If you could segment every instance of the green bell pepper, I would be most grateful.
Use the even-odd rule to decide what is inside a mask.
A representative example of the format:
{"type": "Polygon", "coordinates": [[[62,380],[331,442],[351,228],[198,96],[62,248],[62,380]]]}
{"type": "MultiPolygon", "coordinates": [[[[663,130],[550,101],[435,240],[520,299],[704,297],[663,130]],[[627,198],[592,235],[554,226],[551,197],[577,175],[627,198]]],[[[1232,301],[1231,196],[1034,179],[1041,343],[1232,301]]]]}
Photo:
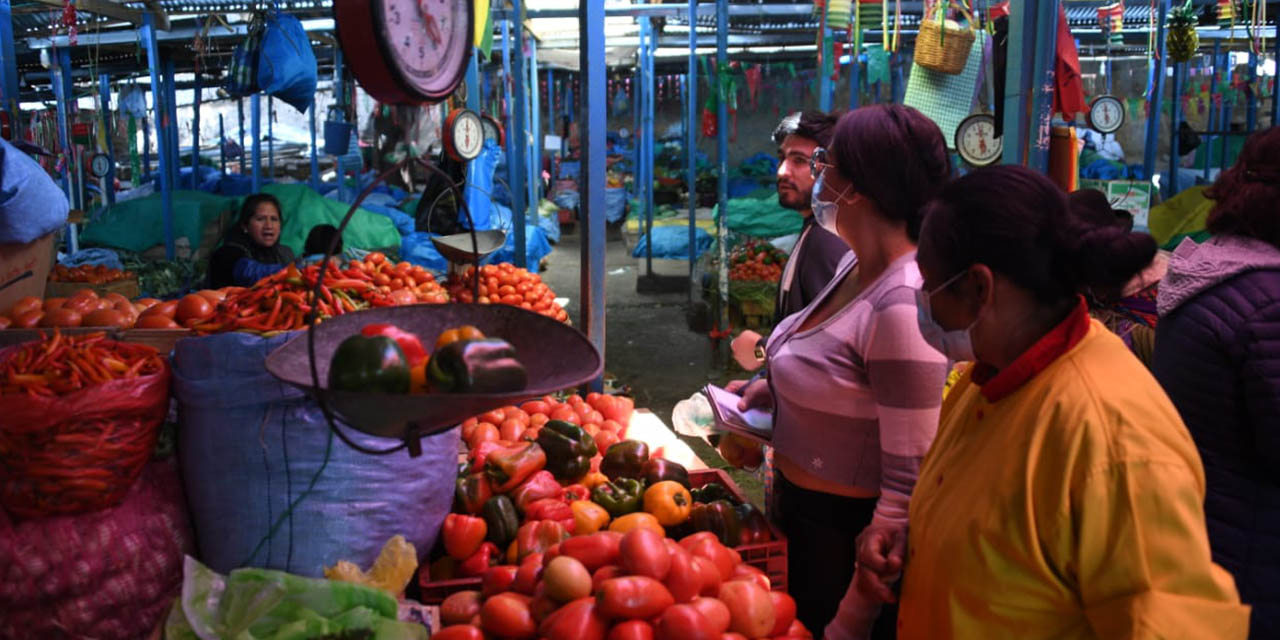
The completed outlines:
{"type": "Polygon", "coordinates": [[[486,538],[495,544],[501,549],[506,549],[516,537],[519,526],[519,516],[513,502],[505,495],[495,495],[487,500],[482,509],[482,516],[487,526],[486,538]]]}
{"type": "Polygon", "coordinates": [[[729,491],[727,487],[718,482],[712,482],[691,490],[691,494],[695,503],[710,503],[720,500],[725,500],[731,502],[735,502],[733,494],[729,491]]]}
{"type": "Polygon", "coordinates": [[[613,481],[621,478],[644,479],[644,468],[649,459],[649,449],[646,443],[636,440],[625,440],[611,445],[606,451],[600,465],[600,471],[613,481]]]}
{"type": "Polygon", "coordinates": [[[618,478],[620,479],[602,483],[593,488],[591,495],[592,501],[605,508],[612,517],[616,518],[641,510],[644,487],[641,480],[626,478],[618,478]]]}
{"type": "Polygon", "coordinates": [[[740,522],[739,515],[732,504],[726,500],[718,500],[708,504],[695,504],[691,512],[690,518],[693,528],[697,531],[707,531],[715,534],[724,545],[731,547],[741,545],[740,522]]]}
{"type": "Polygon", "coordinates": [[[402,350],[393,339],[382,336],[370,336],[354,335],[344,340],[335,351],[330,364],[328,382],[330,390],[407,394],[410,389],[410,366],[402,350]]]}
{"type": "Polygon", "coordinates": [[[592,457],[598,452],[594,438],[579,426],[563,421],[553,420],[546,423],[539,432],[536,441],[546,453],[547,461],[545,469],[551,472],[557,480],[564,484],[572,484],[582,479],[590,470],[592,457]]]}
{"type": "Polygon", "coordinates": [[[473,340],[462,340],[450,343],[435,352],[431,357],[427,366],[426,376],[432,391],[459,393],[500,393],[522,390],[527,384],[527,373],[524,366],[517,360],[514,348],[504,340],[492,338],[473,340]]]}

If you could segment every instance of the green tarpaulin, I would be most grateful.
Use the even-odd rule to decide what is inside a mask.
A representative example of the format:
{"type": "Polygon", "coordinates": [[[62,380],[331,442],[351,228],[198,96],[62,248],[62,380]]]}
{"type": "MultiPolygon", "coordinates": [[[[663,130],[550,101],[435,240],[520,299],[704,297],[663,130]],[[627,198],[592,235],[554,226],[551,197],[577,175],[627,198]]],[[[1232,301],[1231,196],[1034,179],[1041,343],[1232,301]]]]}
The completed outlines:
{"type": "MultiPolygon", "coordinates": [[[[87,225],[81,233],[81,242],[87,246],[102,246],[140,252],[164,243],[164,222],[161,195],[154,195],[118,204],[87,225]]],[[[321,224],[338,225],[349,208],[347,204],[320,195],[304,184],[277,184],[264,186],[263,191],[280,199],[285,223],[280,240],[298,255],[302,255],[306,237],[312,227],[321,224]]],[[[193,249],[199,247],[205,227],[224,212],[234,216],[244,198],[213,195],[196,191],[176,191],[173,195],[174,240],[185,237],[193,249]]],[[[401,238],[392,221],[387,217],[362,209],[353,217],[343,235],[344,245],[349,248],[366,249],[399,248],[401,238]]]]}
{"type": "MultiPolygon", "coordinates": [[[[758,191],[757,195],[731,199],[727,201],[728,214],[726,225],[730,231],[755,237],[772,238],[799,233],[803,225],[803,219],[799,213],[793,210],[783,208],[779,203],[776,190],[758,191]]],[[[720,214],[718,205],[715,214],[717,218],[720,214]]]]}

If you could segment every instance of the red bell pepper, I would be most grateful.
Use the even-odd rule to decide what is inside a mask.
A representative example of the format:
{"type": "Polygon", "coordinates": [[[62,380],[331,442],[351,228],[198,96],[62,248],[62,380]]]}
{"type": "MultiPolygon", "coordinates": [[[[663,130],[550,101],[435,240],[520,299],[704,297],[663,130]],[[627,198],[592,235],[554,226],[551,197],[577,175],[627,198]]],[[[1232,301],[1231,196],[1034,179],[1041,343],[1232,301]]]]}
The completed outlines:
{"type": "Polygon", "coordinates": [[[521,526],[517,533],[517,559],[521,560],[533,553],[543,553],[570,536],[561,522],[544,520],[542,521],[531,521],[521,526]]]}
{"type": "Polygon", "coordinates": [[[399,345],[409,363],[410,367],[416,367],[427,360],[428,355],[418,336],[387,323],[374,323],[364,326],[361,332],[365,337],[384,336],[393,340],[399,345]]]}
{"type": "Polygon", "coordinates": [[[491,542],[483,542],[475,552],[457,565],[457,575],[461,577],[473,577],[483,575],[499,556],[499,549],[491,542]]]}
{"type": "Polygon", "coordinates": [[[559,498],[545,498],[530,503],[525,512],[526,519],[531,521],[544,520],[549,520],[561,522],[568,521],[573,522],[573,514],[570,504],[559,498]]]}
{"type": "Polygon", "coordinates": [[[466,560],[476,552],[481,547],[487,533],[487,524],[483,518],[451,513],[445,517],[442,531],[445,549],[449,556],[459,560],[466,560]]]}
{"type": "Polygon", "coordinates": [[[533,474],[512,492],[509,496],[521,512],[525,514],[529,504],[548,498],[555,498],[560,499],[563,494],[564,490],[551,472],[544,469],[533,474]]]}
{"type": "Polygon", "coordinates": [[[493,483],[495,492],[504,494],[517,487],[534,474],[543,469],[546,463],[546,454],[535,441],[518,446],[498,448],[488,455],[485,464],[485,471],[493,483]]]}
{"type": "Polygon", "coordinates": [[[491,486],[488,477],[482,473],[474,473],[457,478],[456,482],[455,501],[455,511],[472,515],[479,514],[484,505],[493,495],[491,486]]]}
{"type": "Polygon", "coordinates": [[[590,500],[590,489],[581,484],[572,484],[565,488],[565,499],[567,502],[571,502],[575,500],[590,500]]]}
{"type": "Polygon", "coordinates": [[[481,443],[471,451],[470,456],[471,461],[470,472],[477,473],[483,472],[489,455],[504,446],[496,441],[486,441],[481,443]]]}

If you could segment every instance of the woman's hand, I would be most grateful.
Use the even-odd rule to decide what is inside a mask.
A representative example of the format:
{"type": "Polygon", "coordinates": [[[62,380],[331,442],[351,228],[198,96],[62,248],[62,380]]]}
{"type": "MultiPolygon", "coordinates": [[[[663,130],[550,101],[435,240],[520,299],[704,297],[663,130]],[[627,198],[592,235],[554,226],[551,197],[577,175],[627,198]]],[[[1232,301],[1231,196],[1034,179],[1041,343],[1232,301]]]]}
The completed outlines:
{"type": "Polygon", "coordinates": [[[855,574],[855,583],[860,593],[865,597],[877,602],[894,603],[897,599],[890,586],[901,576],[906,548],[907,530],[905,526],[873,522],[857,538],[857,568],[855,574]]]}
{"type": "Polygon", "coordinates": [[[743,397],[738,406],[739,411],[745,411],[753,409],[773,410],[773,396],[766,378],[761,378],[740,387],[737,392],[743,397]]]}

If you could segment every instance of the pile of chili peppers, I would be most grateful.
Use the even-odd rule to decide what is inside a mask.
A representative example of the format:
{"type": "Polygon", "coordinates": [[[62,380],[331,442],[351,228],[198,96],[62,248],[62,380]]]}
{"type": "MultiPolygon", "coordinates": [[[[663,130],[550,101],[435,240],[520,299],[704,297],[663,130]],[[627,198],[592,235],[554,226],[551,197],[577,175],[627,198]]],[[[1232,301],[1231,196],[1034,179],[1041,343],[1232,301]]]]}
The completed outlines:
{"type": "Polygon", "coordinates": [[[101,332],[75,336],[64,335],[55,329],[52,335],[45,335],[42,340],[22,345],[0,365],[0,394],[20,394],[52,397],[68,394],[93,386],[121,379],[128,379],[159,373],[164,366],[158,353],[154,348],[145,345],[105,340],[106,334],[101,332]]]}
{"type": "Polygon", "coordinates": [[[375,273],[354,266],[343,270],[333,263],[329,263],[320,292],[320,300],[314,300],[315,285],[320,273],[320,265],[311,265],[300,270],[294,264],[262,280],[252,287],[227,296],[218,306],[212,318],[192,328],[202,334],[234,331],[255,332],[266,336],[306,328],[307,315],[317,308],[321,319],[363,309],[429,302],[447,302],[447,295],[429,274],[419,274],[413,287],[403,285],[395,289],[375,283],[375,273]]]}

